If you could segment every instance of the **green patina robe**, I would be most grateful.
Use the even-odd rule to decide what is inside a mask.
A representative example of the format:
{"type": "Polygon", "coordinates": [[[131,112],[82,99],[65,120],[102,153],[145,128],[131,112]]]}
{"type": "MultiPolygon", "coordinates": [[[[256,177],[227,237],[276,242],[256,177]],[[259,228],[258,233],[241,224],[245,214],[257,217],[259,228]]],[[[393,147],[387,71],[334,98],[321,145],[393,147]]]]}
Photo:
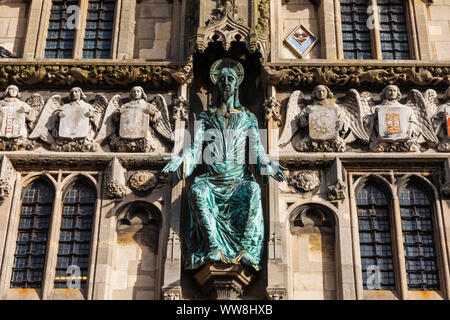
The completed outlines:
{"type": "Polygon", "coordinates": [[[222,113],[213,108],[200,114],[200,119],[196,124],[195,137],[190,149],[185,150],[184,155],[186,175],[190,175],[201,158],[206,172],[196,177],[194,183],[189,190],[189,205],[190,213],[186,241],[186,251],[185,268],[194,269],[208,262],[220,261],[224,263],[236,263],[241,262],[258,270],[262,254],[264,235],[264,227],[260,188],[249,169],[249,163],[257,165],[255,170],[259,173],[269,161],[260,142],[257,118],[250,112],[242,107],[231,111],[231,117],[226,125],[226,119],[222,113]]]}

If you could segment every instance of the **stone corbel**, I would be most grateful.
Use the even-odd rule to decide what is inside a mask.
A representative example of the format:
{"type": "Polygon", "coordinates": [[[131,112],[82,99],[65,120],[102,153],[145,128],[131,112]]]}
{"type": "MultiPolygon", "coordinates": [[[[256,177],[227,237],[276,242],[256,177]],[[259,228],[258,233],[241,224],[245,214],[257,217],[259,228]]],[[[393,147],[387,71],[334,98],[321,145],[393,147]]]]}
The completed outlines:
{"type": "Polygon", "coordinates": [[[162,289],[163,299],[166,300],[181,300],[182,298],[182,291],[180,286],[176,286],[174,287],[163,287],[162,289]]]}
{"type": "Polygon", "coordinates": [[[286,288],[281,288],[269,287],[267,288],[266,289],[266,293],[269,300],[283,300],[286,298],[287,292],[286,288]]]}
{"type": "Polygon", "coordinates": [[[1,162],[0,175],[0,200],[3,200],[9,197],[11,193],[14,181],[14,176],[15,178],[14,171],[15,171],[13,166],[10,160],[4,155],[2,158],[1,162]]]}
{"type": "Polygon", "coordinates": [[[441,189],[442,193],[445,198],[450,198],[450,158],[447,158],[445,161],[444,167],[445,173],[445,181],[441,189]]]}
{"type": "Polygon", "coordinates": [[[124,171],[125,171],[117,157],[114,157],[110,162],[105,172],[105,195],[110,199],[119,199],[123,198],[126,194],[127,189],[126,187],[126,183],[124,171]]]}
{"type": "Polygon", "coordinates": [[[328,178],[327,180],[332,183],[328,186],[327,193],[327,197],[329,201],[336,201],[345,199],[345,194],[346,190],[344,181],[343,176],[343,171],[342,164],[339,158],[336,158],[327,172],[328,178]]]}

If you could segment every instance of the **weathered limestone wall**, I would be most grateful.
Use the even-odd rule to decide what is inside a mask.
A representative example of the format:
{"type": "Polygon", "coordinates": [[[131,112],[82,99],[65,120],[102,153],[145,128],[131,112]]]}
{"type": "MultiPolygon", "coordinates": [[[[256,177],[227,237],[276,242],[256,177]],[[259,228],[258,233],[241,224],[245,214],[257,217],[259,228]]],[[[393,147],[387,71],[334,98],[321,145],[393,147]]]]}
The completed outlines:
{"type": "MultiPolygon", "coordinates": [[[[281,24],[281,32],[279,36],[280,37],[279,41],[281,45],[280,58],[285,59],[299,59],[297,55],[295,55],[289,47],[283,43],[284,39],[292,32],[295,27],[301,24],[319,38],[319,23],[317,11],[317,7],[313,5],[311,1],[307,0],[292,0],[287,3],[284,3],[281,7],[281,21],[277,22],[281,24]]],[[[318,42],[314,47],[303,59],[315,59],[320,58],[320,45],[318,42]]]]}
{"type": "Polygon", "coordinates": [[[300,234],[292,238],[292,244],[291,255],[293,278],[293,295],[292,299],[301,300],[332,300],[336,299],[336,286],[334,248],[334,234],[321,232],[318,229],[316,232],[300,234]]]}
{"type": "Polygon", "coordinates": [[[156,247],[155,243],[151,239],[151,234],[146,234],[148,232],[147,228],[142,228],[136,232],[130,231],[119,234],[115,248],[114,270],[112,274],[111,288],[112,290],[112,299],[118,299],[149,300],[155,298],[155,289],[156,267],[157,256],[155,251],[156,247]]]}
{"type": "Polygon", "coordinates": [[[25,37],[26,26],[27,4],[21,0],[17,0],[15,1],[7,1],[0,4],[0,45],[11,52],[17,55],[21,55],[23,46],[23,41],[25,37]]]}
{"type": "Polygon", "coordinates": [[[450,60],[450,0],[435,0],[432,5],[428,7],[428,27],[430,39],[432,50],[433,58],[439,60],[450,60]]]}
{"type": "Polygon", "coordinates": [[[140,4],[136,4],[136,22],[135,43],[134,58],[158,60],[167,59],[171,58],[172,21],[173,5],[165,0],[153,0],[151,1],[144,1],[140,4]]]}

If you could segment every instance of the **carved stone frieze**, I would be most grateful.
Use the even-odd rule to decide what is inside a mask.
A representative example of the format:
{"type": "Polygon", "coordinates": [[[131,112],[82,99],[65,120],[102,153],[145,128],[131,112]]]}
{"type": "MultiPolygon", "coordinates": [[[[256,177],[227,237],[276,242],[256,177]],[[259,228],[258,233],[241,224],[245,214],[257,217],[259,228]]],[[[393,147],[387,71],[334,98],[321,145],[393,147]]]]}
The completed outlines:
{"type": "Polygon", "coordinates": [[[192,79],[192,66],[189,64],[180,65],[154,64],[136,64],[114,63],[114,65],[88,64],[90,63],[77,64],[63,63],[53,64],[48,62],[36,64],[17,61],[13,63],[8,62],[0,66],[0,87],[5,87],[10,84],[14,84],[22,86],[43,85],[54,87],[64,87],[74,85],[93,85],[101,87],[111,87],[137,85],[144,85],[148,88],[158,88],[162,87],[175,86],[179,84],[189,83],[192,79]]]}
{"type": "Polygon", "coordinates": [[[439,66],[433,65],[414,66],[410,65],[399,66],[393,65],[382,65],[378,66],[368,65],[332,65],[328,66],[312,65],[287,65],[263,64],[263,68],[262,72],[264,81],[269,84],[281,87],[291,87],[312,86],[320,84],[331,86],[358,87],[365,85],[385,85],[394,84],[401,85],[436,86],[446,86],[450,85],[450,66],[446,65],[439,66]]]}

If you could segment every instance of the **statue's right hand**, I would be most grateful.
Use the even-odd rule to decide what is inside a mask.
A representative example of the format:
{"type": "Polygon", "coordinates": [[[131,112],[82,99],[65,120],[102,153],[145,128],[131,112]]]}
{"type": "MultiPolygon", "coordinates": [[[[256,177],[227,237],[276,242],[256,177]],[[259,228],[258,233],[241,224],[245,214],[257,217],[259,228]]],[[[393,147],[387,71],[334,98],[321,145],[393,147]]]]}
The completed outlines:
{"type": "Polygon", "coordinates": [[[183,162],[184,158],[180,156],[176,155],[172,155],[171,157],[164,158],[165,160],[169,159],[171,160],[162,170],[163,173],[173,172],[177,170],[183,162]]]}

